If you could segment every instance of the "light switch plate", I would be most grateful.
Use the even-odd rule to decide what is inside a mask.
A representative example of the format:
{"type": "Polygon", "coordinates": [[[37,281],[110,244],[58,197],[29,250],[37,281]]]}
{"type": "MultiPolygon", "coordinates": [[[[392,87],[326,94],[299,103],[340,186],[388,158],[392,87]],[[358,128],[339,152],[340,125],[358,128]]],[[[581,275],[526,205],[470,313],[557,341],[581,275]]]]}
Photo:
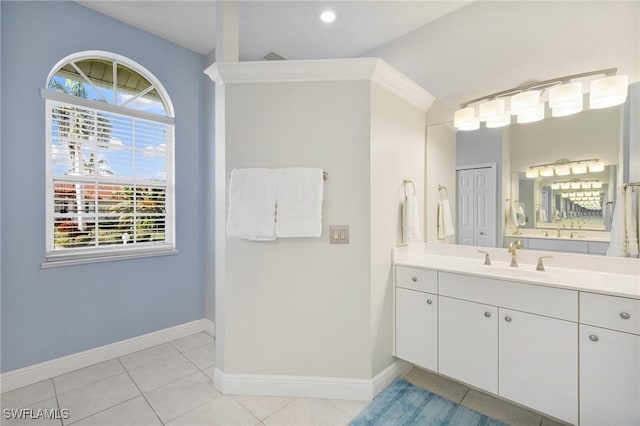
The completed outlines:
{"type": "Polygon", "coordinates": [[[349,244],[349,225],[330,225],[329,235],[330,239],[330,244],[349,244]]]}

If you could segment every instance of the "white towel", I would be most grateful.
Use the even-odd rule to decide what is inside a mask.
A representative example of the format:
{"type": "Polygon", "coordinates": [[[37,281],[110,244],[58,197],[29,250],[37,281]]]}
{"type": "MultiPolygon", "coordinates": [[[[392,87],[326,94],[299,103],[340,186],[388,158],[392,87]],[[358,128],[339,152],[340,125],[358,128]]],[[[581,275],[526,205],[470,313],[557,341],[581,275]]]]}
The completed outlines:
{"type": "Polygon", "coordinates": [[[625,257],[627,253],[626,237],[625,232],[625,196],[624,189],[620,187],[616,196],[616,200],[613,208],[612,221],[609,246],[607,250],[607,256],[612,256],[625,257]]]}
{"type": "Polygon", "coordinates": [[[517,224],[516,214],[515,210],[512,205],[509,205],[505,212],[505,226],[509,228],[516,228],[517,224]]]}
{"type": "Polygon", "coordinates": [[[229,210],[226,230],[228,236],[246,238],[256,240],[275,240],[275,225],[276,201],[278,182],[277,176],[272,169],[251,168],[249,169],[232,169],[229,189],[229,210]]]}
{"type": "Polygon", "coordinates": [[[634,192],[632,186],[627,186],[625,193],[625,230],[627,242],[627,252],[630,257],[638,257],[639,252],[637,228],[638,223],[637,214],[637,207],[634,202],[634,192]]]}
{"type": "Polygon", "coordinates": [[[526,221],[527,222],[525,213],[524,208],[520,205],[519,205],[516,210],[516,222],[518,226],[522,226],[526,225],[526,221]]]}
{"type": "Polygon", "coordinates": [[[448,199],[441,200],[442,205],[443,219],[443,228],[445,236],[451,236],[455,235],[455,229],[453,224],[451,211],[448,199]]]}
{"type": "Polygon", "coordinates": [[[420,223],[419,204],[415,195],[405,197],[402,207],[402,231],[403,243],[406,244],[421,242],[422,238],[420,223]]]}
{"type": "Polygon", "coordinates": [[[603,201],[603,209],[602,207],[603,215],[603,219],[606,232],[607,231],[611,231],[612,220],[612,216],[611,205],[609,202],[603,201]]]}
{"type": "Polygon", "coordinates": [[[277,218],[275,226],[275,237],[321,237],[322,225],[321,209],[323,197],[323,170],[318,168],[284,168],[277,171],[280,177],[277,195],[277,218]]]}

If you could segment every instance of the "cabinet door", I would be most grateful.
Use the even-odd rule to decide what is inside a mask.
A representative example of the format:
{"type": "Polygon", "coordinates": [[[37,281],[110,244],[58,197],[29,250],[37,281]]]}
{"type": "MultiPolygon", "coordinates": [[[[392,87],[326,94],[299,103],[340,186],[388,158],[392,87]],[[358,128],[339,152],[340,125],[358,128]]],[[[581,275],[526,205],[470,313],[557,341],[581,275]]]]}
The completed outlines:
{"type": "Polygon", "coordinates": [[[640,336],[580,324],[580,424],[587,426],[616,425],[627,426],[635,426],[640,425],[640,336]]]}
{"type": "Polygon", "coordinates": [[[573,424],[578,424],[578,324],[571,322],[501,308],[499,324],[499,355],[500,359],[499,374],[499,395],[573,424]]]}
{"type": "Polygon", "coordinates": [[[438,303],[437,296],[430,294],[396,287],[396,315],[395,356],[425,368],[437,371],[437,321],[438,303]]]}
{"type": "Polygon", "coordinates": [[[498,344],[497,309],[496,307],[440,296],[439,301],[439,372],[490,392],[497,393],[498,378],[497,374],[498,362],[497,354],[498,344]]]}

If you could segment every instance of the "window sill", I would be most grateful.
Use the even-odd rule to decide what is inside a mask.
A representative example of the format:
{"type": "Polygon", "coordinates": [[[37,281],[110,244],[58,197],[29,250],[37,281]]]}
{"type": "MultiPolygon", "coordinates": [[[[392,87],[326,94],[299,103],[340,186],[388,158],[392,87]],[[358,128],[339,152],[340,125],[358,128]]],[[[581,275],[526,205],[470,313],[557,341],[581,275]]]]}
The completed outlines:
{"type": "Polygon", "coordinates": [[[173,249],[164,249],[162,250],[146,250],[134,251],[127,253],[118,253],[81,257],[71,255],[69,256],[64,256],[64,255],[48,258],[45,262],[41,263],[41,268],[45,269],[48,268],[68,266],[105,262],[162,256],[175,255],[179,254],[179,250],[173,249]]]}

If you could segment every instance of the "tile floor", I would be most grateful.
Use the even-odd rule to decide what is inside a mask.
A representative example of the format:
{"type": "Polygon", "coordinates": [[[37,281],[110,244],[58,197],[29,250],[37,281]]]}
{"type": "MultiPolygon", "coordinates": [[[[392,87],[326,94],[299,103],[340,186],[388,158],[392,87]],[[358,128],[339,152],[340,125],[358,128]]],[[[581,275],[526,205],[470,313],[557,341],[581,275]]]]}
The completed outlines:
{"type": "MultiPolygon", "coordinates": [[[[277,425],[345,425],[366,406],[368,402],[301,398],[221,395],[214,387],[212,381],[215,359],[214,338],[203,332],[84,368],[47,380],[2,394],[1,408],[68,409],[69,418],[62,420],[21,420],[5,419],[3,410],[0,422],[2,426],[25,425],[45,426],[88,425],[122,426],[277,425]]],[[[407,374],[406,379],[419,386],[512,425],[558,426],[556,422],[431,373],[415,368],[407,374]]]]}

